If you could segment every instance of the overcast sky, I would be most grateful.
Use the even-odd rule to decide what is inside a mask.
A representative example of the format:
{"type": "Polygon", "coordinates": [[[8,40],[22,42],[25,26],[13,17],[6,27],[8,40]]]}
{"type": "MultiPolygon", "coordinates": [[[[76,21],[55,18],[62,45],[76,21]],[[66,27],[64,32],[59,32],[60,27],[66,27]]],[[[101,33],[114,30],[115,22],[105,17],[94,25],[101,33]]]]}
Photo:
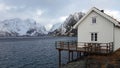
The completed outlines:
{"type": "Polygon", "coordinates": [[[106,13],[107,13],[118,19],[120,18],[120,0],[0,0],[0,20],[16,18],[26,19],[28,18],[36,20],[37,22],[42,24],[43,25],[44,25],[49,29],[53,24],[58,23],[62,23],[66,18],[69,14],[72,14],[76,12],[81,12],[79,11],[85,12],[89,10],[90,8],[95,6],[96,7],[100,9],[104,9],[106,13]]]}

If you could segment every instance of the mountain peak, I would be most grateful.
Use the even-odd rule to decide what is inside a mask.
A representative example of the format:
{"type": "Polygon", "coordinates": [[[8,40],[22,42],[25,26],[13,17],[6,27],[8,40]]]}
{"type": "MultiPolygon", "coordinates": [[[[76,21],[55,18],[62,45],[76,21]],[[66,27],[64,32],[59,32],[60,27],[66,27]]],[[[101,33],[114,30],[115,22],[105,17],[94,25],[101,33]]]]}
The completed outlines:
{"type": "Polygon", "coordinates": [[[70,14],[68,17],[67,19],[66,17],[66,19],[63,24],[62,23],[59,27],[58,24],[55,24],[52,28],[49,34],[60,35],[67,35],[67,32],[68,34],[71,29],[72,29],[73,25],[77,23],[85,14],[81,12],[75,12],[74,14],[70,14]]]}
{"type": "MultiPolygon", "coordinates": [[[[38,23],[35,23],[37,22],[32,19],[29,19],[23,20],[19,18],[15,18],[13,19],[8,19],[1,22],[0,28],[0,32],[5,32],[6,34],[5,33],[5,37],[7,33],[8,34],[10,35],[8,36],[17,36],[15,35],[19,36],[28,35],[32,36],[39,35],[46,33],[45,31],[44,33],[45,29],[45,28],[38,23]]],[[[0,34],[0,36],[4,36],[2,35],[0,34]]]]}

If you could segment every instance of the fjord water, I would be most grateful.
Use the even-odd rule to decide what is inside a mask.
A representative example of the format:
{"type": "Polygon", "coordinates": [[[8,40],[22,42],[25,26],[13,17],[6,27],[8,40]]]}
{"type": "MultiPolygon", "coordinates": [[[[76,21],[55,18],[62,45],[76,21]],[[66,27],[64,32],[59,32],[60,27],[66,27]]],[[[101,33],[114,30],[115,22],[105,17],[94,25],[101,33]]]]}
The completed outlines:
{"type": "MultiPolygon", "coordinates": [[[[37,38],[0,38],[0,68],[58,68],[58,52],[55,48],[55,41],[65,41],[76,40],[76,37],[41,37],[37,38]]],[[[65,59],[66,58],[63,58],[62,62],[66,62],[65,59]]],[[[63,53],[64,56],[67,54],[63,53]]]]}

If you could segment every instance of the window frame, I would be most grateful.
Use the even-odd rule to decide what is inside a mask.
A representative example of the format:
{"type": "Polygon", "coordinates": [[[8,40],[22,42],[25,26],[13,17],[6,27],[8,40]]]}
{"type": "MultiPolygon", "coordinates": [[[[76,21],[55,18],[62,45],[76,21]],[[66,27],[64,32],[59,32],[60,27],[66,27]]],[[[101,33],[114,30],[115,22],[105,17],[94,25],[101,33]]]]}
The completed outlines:
{"type": "Polygon", "coordinates": [[[98,33],[96,32],[91,32],[91,41],[98,41],[98,33]]]}
{"type": "Polygon", "coordinates": [[[92,24],[95,24],[97,20],[97,17],[95,16],[93,17],[92,18],[92,24]]]}

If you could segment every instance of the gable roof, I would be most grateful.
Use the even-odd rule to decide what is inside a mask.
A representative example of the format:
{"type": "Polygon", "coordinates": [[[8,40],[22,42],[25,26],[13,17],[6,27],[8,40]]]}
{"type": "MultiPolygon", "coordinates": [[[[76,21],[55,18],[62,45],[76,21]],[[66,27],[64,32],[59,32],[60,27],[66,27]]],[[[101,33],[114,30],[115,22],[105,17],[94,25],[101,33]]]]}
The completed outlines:
{"type": "Polygon", "coordinates": [[[94,11],[95,12],[99,14],[107,19],[112,22],[115,26],[120,27],[120,22],[118,21],[112,17],[108,15],[103,12],[100,12],[102,11],[98,9],[95,7],[92,8],[86,13],[87,14],[83,16],[73,27],[74,29],[78,27],[79,24],[80,26],[80,24],[90,13],[94,11]]]}

